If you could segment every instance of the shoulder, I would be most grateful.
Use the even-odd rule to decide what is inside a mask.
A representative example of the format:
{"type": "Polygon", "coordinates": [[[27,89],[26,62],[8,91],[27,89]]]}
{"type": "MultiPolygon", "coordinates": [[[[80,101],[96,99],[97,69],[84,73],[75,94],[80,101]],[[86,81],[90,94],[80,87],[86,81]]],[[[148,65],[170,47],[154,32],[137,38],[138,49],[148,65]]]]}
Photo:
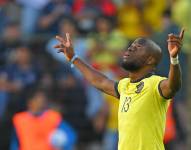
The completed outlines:
{"type": "Polygon", "coordinates": [[[165,77],[157,75],[153,75],[147,79],[149,80],[149,81],[153,83],[157,83],[163,80],[167,79],[167,77],[165,77]]]}
{"type": "Polygon", "coordinates": [[[49,109],[45,112],[48,116],[49,115],[53,117],[61,117],[60,113],[54,110],[50,109],[49,109]]]}
{"type": "Polygon", "coordinates": [[[26,116],[28,112],[27,112],[23,111],[25,112],[20,112],[15,114],[13,118],[16,118],[26,116]]]}
{"type": "Polygon", "coordinates": [[[161,90],[160,86],[161,82],[167,79],[167,77],[160,76],[156,75],[152,75],[154,76],[150,79],[150,83],[152,86],[152,88],[154,92],[155,96],[159,97],[166,100],[170,98],[168,98],[164,97],[161,90]]]}
{"type": "Polygon", "coordinates": [[[168,78],[161,76],[157,75],[154,75],[150,76],[151,77],[145,79],[144,81],[148,86],[149,84],[149,88],[150,87],[154,90],[158,90],[158,88],[160,84],[162,81],[167,79],[168,78]]]}
{"type": "Polygon", "coordinates": [[[121,84],[124,84],[130,82],[130,78],[124,78],[118,81],[120,82],[117,83],[121,84]]]}
{"type": "Polygon", "coordinates": [[[118,88],[120,88],[120,87],[125,85],[129,83],[130,82],[130,78],[124,78],[118,81],[118,88]]]}
{"type": "Polygon", "coordinates": [[[46,115],[49,120],[50,121],[54,122],[57,121],[58,121],[58,122],[62,120],[62,117],[60,113],[56,111],[50,109],[45,112],[45,117],[46,115]]]}
{"type": "Polygon", "coordinates": [[[130,82],[130,78],[124,78],[120,80],[116,83],[116,86],[115,86],[118,91],[119,95],[120,95],[121,92],[124,87],[128,87],[127,86],[130,82]]]}
{"type": "Polygon", "coordinates": [[[20,113],[16,113],[13,117],[13,121],[14,123],[22,120],[25,119],[28,114],[28,112],[18,112],[20,113]]]}

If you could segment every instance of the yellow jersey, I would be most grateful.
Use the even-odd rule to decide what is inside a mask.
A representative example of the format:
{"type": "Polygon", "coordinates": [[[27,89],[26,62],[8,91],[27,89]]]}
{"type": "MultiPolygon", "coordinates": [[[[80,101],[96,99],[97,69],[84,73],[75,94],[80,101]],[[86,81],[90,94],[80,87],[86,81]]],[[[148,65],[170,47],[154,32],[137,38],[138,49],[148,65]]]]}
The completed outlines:
{"type": "Polygon", "coordinates": [[[119,83],[115,86],[120,98],[118,113],[118,125],[119,135],[118,150],[164,150],[163,139],[165,128],[166,114],[168,106],[170,101],[164,98],[161,93],[159,87],[160,82],[166,78],[155,75],[145,78],[140,81],[134,83],[130,82],[130,78],[125,78],[119,81],[119,83]]]}

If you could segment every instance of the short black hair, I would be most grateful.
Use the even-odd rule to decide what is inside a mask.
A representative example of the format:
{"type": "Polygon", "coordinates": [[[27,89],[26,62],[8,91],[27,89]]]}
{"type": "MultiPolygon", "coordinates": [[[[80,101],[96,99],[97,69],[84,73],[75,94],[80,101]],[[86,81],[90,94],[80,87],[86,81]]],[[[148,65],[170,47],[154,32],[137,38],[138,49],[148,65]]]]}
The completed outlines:
{"type": "Polygon", "coordinates": [[[27,104],[34,98],[37,93],[41,93],[45,94],[46,98],[47,97],[47,93],[45,89],[42,88],[37,85],[38,86],[35,85],[33,86],[32,86],[28,88],[25,96],[26,101],[26,105],[27,104]]]}
{"type": "Polygon", "coordinates": [[[171,18],[172,14],[171,10],[172,9],[168,8],[164,10],[163,13],[163,17],[166,17],[171,18]]]}

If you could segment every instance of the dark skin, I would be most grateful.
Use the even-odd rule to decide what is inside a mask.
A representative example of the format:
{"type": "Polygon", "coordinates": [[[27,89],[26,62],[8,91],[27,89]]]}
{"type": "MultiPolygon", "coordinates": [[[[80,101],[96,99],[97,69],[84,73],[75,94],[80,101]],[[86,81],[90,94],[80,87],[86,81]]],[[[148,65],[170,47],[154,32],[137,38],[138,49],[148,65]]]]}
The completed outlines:
{"type": "MultiPolygon", "coordinates": [[[[131,82],[138,80],[142,78],[146,75],[154,70],[156,66],[159,62],[161,58],[162,53],[160,47],[152,41],[144,38],[137,38],[131,45],[124,53],[122,66],[129,72],[129,77],[131,82]]],[[[81,72],[88,81],[94,86],[104,92],[110,95],[117,97],[114,87],[115,82],[93,68],[87,64],[78,57],[73,63],[81,72]]],[[[172,98],[181,86],[181,70],[179,64],[175,65],[170,64],[169,74],[168,78],[160,83],[160,88],[163,96],[167,98],[172,98]]],[[[170,56],[175,58],[179,53],[181,48],[183,36],[184,36],[184,29],[182,29],[179,35],[169,34],[167,42],[168,42],[168,49],[170,56]]],[[[59,36],[55,36],[60,43],[60,44],[55,46],[60,52],[64,53],[69,62],[75,54],[69,34],[67,32],[66,39],[59,36]]]]}
{"type": "Polygon", "coordinates": [[[28,107],[28,111],[29,111],[34,114],[37,114],[43,111],[44,111],[44,110],[46,107],[46,97],[45,93],[41,92],[36,92],[38,93],[35,93],[34,97],[33,97],[29,100],[27,105],[28,107]]]}

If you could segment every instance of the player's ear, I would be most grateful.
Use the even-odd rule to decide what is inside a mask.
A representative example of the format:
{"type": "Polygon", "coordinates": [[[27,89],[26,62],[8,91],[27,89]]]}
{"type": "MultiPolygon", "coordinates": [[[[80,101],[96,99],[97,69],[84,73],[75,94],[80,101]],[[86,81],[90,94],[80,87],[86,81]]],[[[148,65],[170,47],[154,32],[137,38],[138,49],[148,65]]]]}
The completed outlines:
{"type": "Polygon", "coordinates": [[[152,65],[156,63],[156,61],[154,57],[153,56],[149,56],[146,62],[147,65],[152,65]]]}

